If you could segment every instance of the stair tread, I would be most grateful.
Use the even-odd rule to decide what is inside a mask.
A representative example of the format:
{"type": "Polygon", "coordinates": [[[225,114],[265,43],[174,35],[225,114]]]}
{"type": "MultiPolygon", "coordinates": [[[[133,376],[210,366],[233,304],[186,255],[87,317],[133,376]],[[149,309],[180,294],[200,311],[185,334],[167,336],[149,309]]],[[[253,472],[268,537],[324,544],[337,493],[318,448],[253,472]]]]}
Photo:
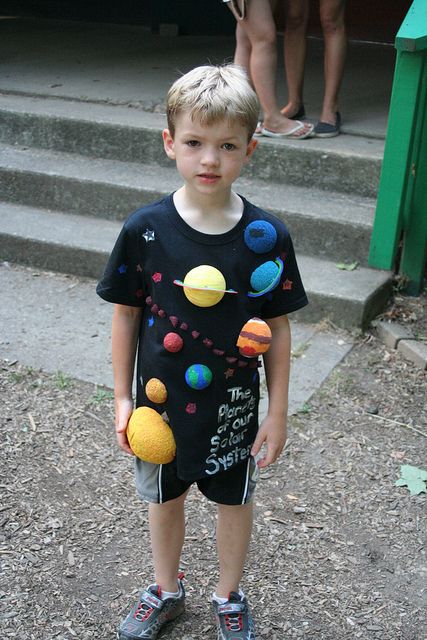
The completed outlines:
{"type": "MultiPolygon", "coordinates": [[[[83,216],[39,209],[31,207],[0,202],[0,234],[24,238],[28,240],[100,252],[109,255],[122,223],[98,218],[94,219],[83,216]]],[[[365,267],[359,267],[353,271],[340,270],[333,261],[313,257],[298,253],[298,261],[301,273],[308,295],[312,292],[322,296],[345,300],[352,300],[363,304],[370,295],[389,280],[391,273],[365,267]]]]}
{"type": "MultiPolygon", "coordinates": [[[[12,113],[29,114],[44,117],[86,121],[102,125],[109,125],[130,127],[137,130],[152,129],[162,130],[166,125],[166,119],[165,114],[146,111],[141,109],[58,98],[35,97],[18,94],[6,94],[0,96],[0,111],[12,113]]],[[[362,156],[374,159],[381,159],[384,151],[384,140],[346,134],[332,139],[311,139],[303,141],[304,149],[309,152],[314,150],[326,153],[336,153],[345,156],[362,156]]],[[[301,148],[301,141],[286,139],[271,139],[261,138],[260,143],[273,147],[286,145],[301,148]]]]}
{"type": "MultiPolygon", "coordinates": [[[[124,188],[139,190],[155,190],[166,195],[180,186],[182,181],[174,166],[164,167],[152,164],[127,163],[116,160],[93,158],[64,152],[0,144],[1,169],[54,176],[85,182],[91,182],[124,188]]],[[[250,179],[242,177],[235,184],[235,189],[255,204],[268,209],[275,213],[289,213],[336,222],[346,225],[371,228],[374,216],[375,199],[364,196],[327,191],[313,187],[308,188],[289,184],[274,184],[258,179],[250,179]]]]}

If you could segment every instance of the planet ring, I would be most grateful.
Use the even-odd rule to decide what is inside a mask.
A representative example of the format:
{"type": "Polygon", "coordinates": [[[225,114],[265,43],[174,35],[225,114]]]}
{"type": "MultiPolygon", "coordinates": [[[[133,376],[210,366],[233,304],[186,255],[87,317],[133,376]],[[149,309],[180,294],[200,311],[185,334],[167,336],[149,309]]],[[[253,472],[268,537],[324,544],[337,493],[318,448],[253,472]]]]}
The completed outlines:
{"type": "Polygon", "coordinates": [[[179,286],[191,289],[202,291],[209,291],[227,293],[237,294],[238,292],[232,289],[218,289],[214,287],[201,286],[197,286],[185,283],[183,281],[179,280],[174,280],[173,283],[179,286]]]}
{"type": "Polygon", "coordinates": [[[261,296],[273,290],[277,285],[280,279],[283,272],[284,266],[283,261],[278,257],[274,262],[278,265],[278,270],[277,274],[268,286],[264,289],[260,291],[253,292],[253,291],[248,292],[247,296],[252,298],[261,296]]]}

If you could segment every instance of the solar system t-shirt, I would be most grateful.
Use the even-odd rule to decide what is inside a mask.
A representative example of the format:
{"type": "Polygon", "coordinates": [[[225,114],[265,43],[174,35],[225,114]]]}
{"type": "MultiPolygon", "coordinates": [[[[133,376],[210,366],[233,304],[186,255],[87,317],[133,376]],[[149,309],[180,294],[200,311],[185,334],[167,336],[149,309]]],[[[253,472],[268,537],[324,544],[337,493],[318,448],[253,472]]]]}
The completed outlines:
{"type": "Polygon", "coordinates": [[[228,232],[216,235],[202,233],[189,226],[178,213],[172,195],[134,212],[125,223],[110,256],[104,275],[97,287],[97,293],[107,301],[124,305],[142,307],[137,364],[137,406],[149,406],[161,414],[166,413],[176,441],[178,474],[182,479],[190,481],[224,471],[248,459],[258,426],[259,378],[260,354],[269,347],[269,329],[262,320],[287,314],[307,305],[307,300],[298,269],[290,236],[286,227],[278,218],[253,205],[243,198],[244,210],[240,221],[228,232]],[[160,389],[158,397],[152,389],[160,389]]]}

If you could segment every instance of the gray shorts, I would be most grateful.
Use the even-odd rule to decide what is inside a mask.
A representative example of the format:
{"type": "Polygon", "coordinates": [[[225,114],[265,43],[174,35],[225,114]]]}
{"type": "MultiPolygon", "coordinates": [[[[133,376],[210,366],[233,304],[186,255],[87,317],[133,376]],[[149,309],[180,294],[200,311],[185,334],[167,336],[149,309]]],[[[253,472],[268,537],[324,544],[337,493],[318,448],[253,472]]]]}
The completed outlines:
{"type": "Polygon", "coordinates": [[[168,464],[158,465],[146,462],[136,458],[135,467],[135,479],[138,496],[143,500],[152,503],[160,504],[179,497],[185,493],[194,482],[206,498],[218,504],[235,505],[244,504],[252,500],[259,474],[259,470],[253,457],[222,472],[193,481],[188,481],[180,479],[177,474],[176,462],[175,460],[168,464]]]}

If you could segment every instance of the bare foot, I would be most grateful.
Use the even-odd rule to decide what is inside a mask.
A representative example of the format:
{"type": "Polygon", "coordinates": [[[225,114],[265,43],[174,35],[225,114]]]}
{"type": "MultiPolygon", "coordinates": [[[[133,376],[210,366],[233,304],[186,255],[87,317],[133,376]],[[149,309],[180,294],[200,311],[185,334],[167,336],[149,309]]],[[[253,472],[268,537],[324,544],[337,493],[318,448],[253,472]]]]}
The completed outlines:
{"type": "Polygon", "coordinates": [[[299,119],[305,117],[305,110],[304,106],[302,102],[288,102],[288,104],[284,106],[281,110],[281,114],[290,119],[299,119]]]}
{"type": "Polygon", "coordinates": [[[319,119],[322,122],[324,122],[335,126],[337,122],[337,118],[338,108],[337,108],[333,110],[327,109],[323,109],[319,119]]]}

